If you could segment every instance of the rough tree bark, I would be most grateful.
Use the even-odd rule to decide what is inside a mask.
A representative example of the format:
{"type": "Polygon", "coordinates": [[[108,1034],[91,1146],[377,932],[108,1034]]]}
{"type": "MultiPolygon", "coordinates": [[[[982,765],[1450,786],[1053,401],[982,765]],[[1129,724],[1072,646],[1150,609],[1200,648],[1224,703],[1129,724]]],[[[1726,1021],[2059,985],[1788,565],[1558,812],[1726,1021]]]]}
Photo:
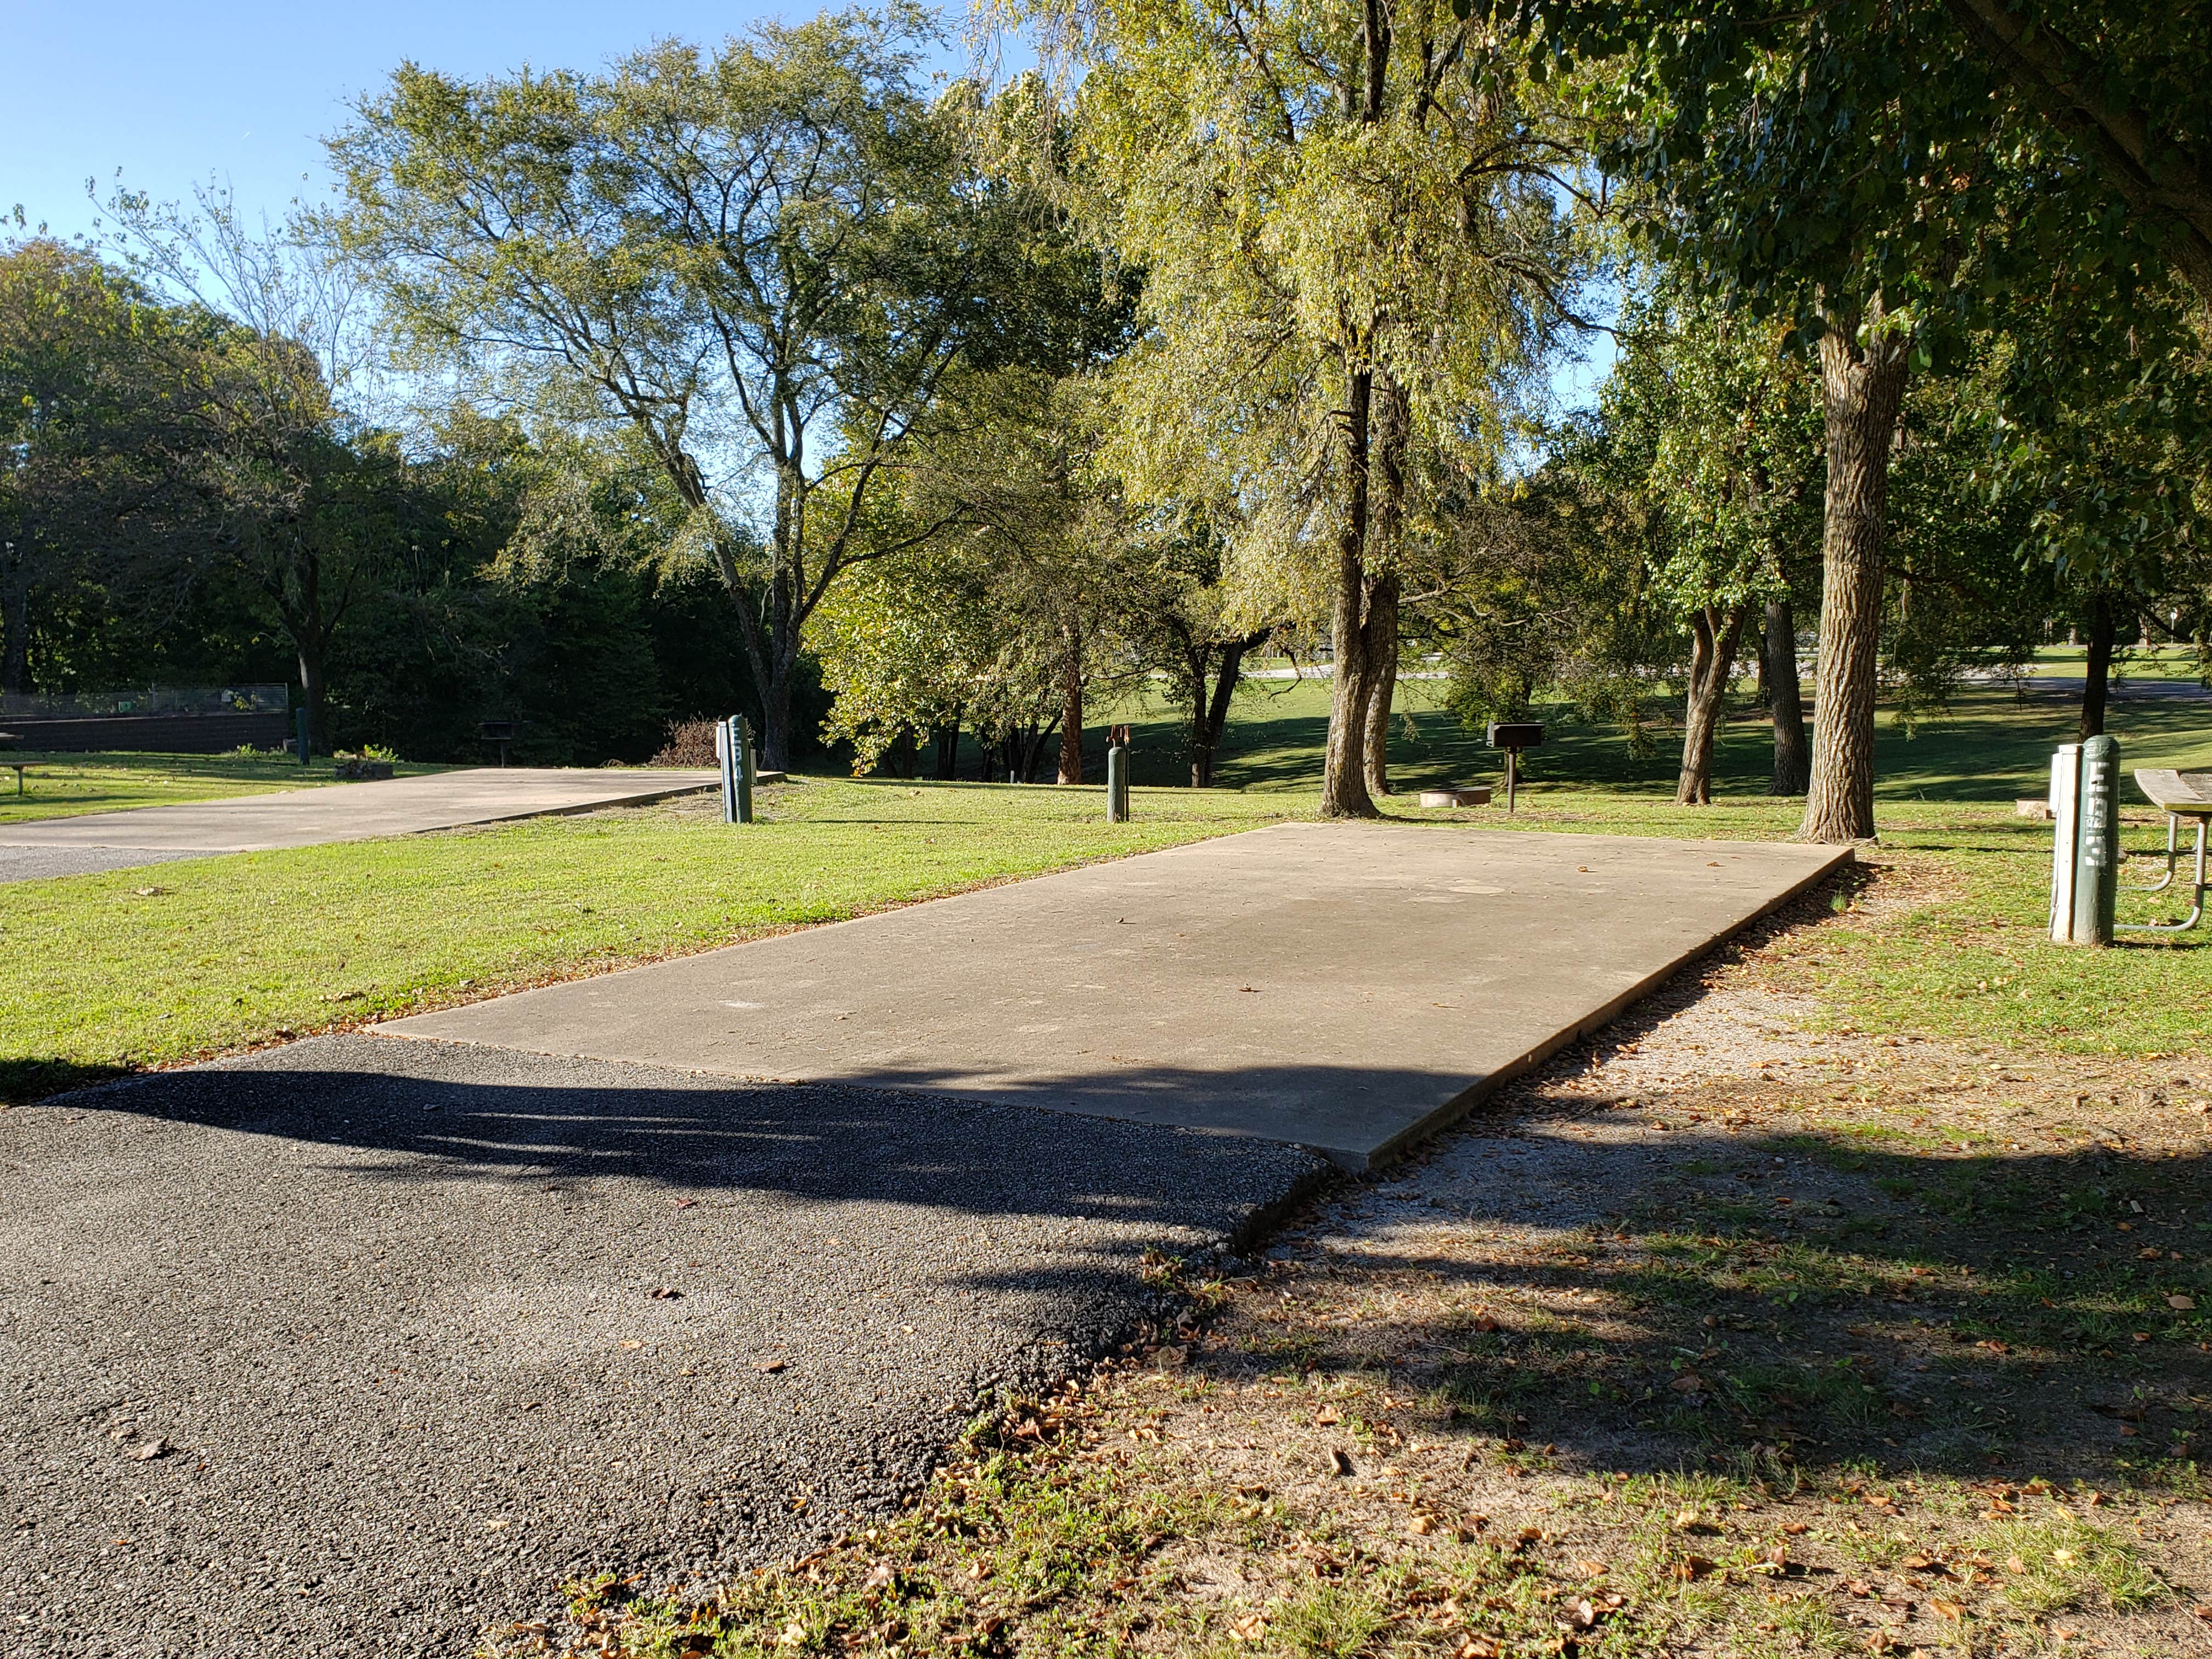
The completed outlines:
{"type": "Polygon", "coordinates": [[[1863,343],[1850,324],[1832,322],[1820,343],[1827,463],[1823,538],[1823,585],[1812,761],[1807,808],[1797,839],[1831,845],[1873,838],[1874,727],[1883,578],[1884,519],[1889,455],[1909,372],[1909,346],[1905,339],[1877,332],[1863,343]]]}
{"type": "Polygon", "coordinates": [[[2093,601],[2078,734],[2081,741],[2105,732],[2111,670],[2117,641],[2118,616],[2108,595],[2100,592],[2093,601]]]}
{"type": "Polygon", "coordinates": [[[1083,734],[1085,720],[1081,625],[1079,618],[1072,617],[1063,627],[1063,641],[1061,736],[1056,779],[1060,785],[1079,785],[1083,781],[1083,734]]]}
{"type": "Polygon", "coordinates": [[[1367,706],[1373,674],[1367,652],[1370,587],[1365,561],[1369,514],[1369,463],[1373,375],[1364,365],[1350,371],[1344,425],[1346,497],[1339,532],[1338,569],[1332,619],[1334,663],[1331,713],[1325,753],[1321,811],[1323,817],[1378,817],[1366,783],[1364,759],[1367,706]]]}
{"type": "MultiPolygon", "coordinates": [[[[1385,574],[1371,581],[1367,623],[1370,684],[1364,717],[1364,773],[1370,798],[1391,794],[1387,767],[1389,726],[1397,670],[1401,588],[1395,574],[1385,574]]],[[[1373,445],[1378,489],[1373,507],[1370,546],[1389,560],[1397,549],[1403,522],[1405,495],[1405,460],[1409,435],[1409,421],[1404,391],[1389,373],[1378,369],[1374,377],[1373,445]]]]}
{"type": "Polygon", "coordinates": [[[1269,635],[1264,631],[1222,644],[1220,660],[1216,670],[1209,697],[1194,699],[1191,738],[1191,785],[1199,788],[1211,787],[1232,697],[1240,678],[1242,657],[1265,641],[1269,635]]]}
{"type": "Polygon", "coordinates": [[[1786,596],[1766,602],[1761,647],[1762,673],[1773,726],[1773,765],[1770,793],[1779,797],[1805,794],[1809,780],[1810,752],[1805,727],[1796,654],[1796,628],[1791,603],[1786,596]]]}
{"type": "Polygon", "coordinates": [[[962,720],[957,710],[953,718],[945,724],[934,729],[933,735],[935,754],[935,778],[943,781],[957,780],[957,758],[962,720]]]}
{"type": "Polygon", "coordinates": [[[1711,798],[1711,775],[1713,748],[1725,705],[1726,694],[1748,606],[1740,603],[1731,607],[1704,607],[1692,615],[1693,653],[1686,702],[1685,738],[1675,802],[1679,805],[1710,805],[1711,798]]]}
{"type": "MultiPolygon", "coordinates": [[[[1321,811],[1323,817],[1378,817],[1368,785],[1365,752],[1369,706],[1378,662],[1370,649],[1376,635],[1370,612],[1376,586],[1367,559],[1370,524],[1370,467],[1376,375],[1364,356],[1366,341],[1357,341],[1347,347],[1347,404],[1343,421],[1346,494],[1340,526],[1336,589],[1331,619],[1334,660],[1331,714],[1325,753],[1321,811]]],[[[1378,125],[1383,112],[1392,31],[1388,0],[1363,0],[1360,72],[1343,87],[1346,118],[1364,126],[1378,125]]],[[[1395,390],[1385,381],[1385,426],[1396,422],[1399,414],[1395,390]]]]}
{"type": "Polygon", "coordinates": [[[1366,785],[1371,797],[1387,796],[1394,792],[1388,778],[1387,759],[1389,727],[1397,672],[1400,609],[1400,585],[1396,576],[1389,574],[1375,581],[1369,605],[1369,647],[1371,673],[1364,722],[1364,763],[1366,785]]]}

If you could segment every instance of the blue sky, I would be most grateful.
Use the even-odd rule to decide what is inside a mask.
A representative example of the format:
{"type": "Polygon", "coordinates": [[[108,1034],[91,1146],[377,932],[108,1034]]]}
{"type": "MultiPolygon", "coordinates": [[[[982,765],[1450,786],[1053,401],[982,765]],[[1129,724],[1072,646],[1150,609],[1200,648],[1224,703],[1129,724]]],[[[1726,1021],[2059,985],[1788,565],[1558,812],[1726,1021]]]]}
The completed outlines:
{"type": "MultiPolygon", "coordinates": [[[[180,199],[210,178],[230,187],[245,213],[280,217],[295,198],[321,198],[327,184],[319,137],[343,122],[349,100],[376,88],[403,59],[472,78],[531,65],[542,69],[592,67],[658,37],[717,40],[767,17],[805,18],[815,7],[672,0],[644,9],[560,0],[452,0],[443,5],[410,0],[343,6],[247,3],[193,7],[124,0],[100,7],[73,0],[0,0],[0,106],[6,110],[6,137],[0,141],[0,214],[20,204],[28,221],[67,238],[92,232],[97,211],[85,193],[90,178],[105,200],[119,183],[161,199],[180,199]]],[[[1554,394],[1565,403],[1584,401],[1610,362],[1609,342],[1594,341],[1585,364],[1561,364],[1553,375],[1554,394]]],[[[957,42],[946,67],[966,64],[957,42]]]]}
{"type": "Polygon", "coordinates": [[[295,196],[322,194],[325,176],[319,137],[342,123],[349,100],[376,87],[404,59],[471,77],[520,68],[587,68],[659,37],[717,40],[764,17],[811,15],[815,7],[672,0],[648,7],[514,0],[379,0],[370,4],[161,4],[142,0],[0,0],[0,107],[6,108],[5,138],[0,141],[0,212],[21,204],[28,220],[69,237],[93,228],[84,180],[96,179],[103,199],[121,182],[160,198],[179,198],[211,175],[231,185],[246,210],[278,216],[295,196]]]}

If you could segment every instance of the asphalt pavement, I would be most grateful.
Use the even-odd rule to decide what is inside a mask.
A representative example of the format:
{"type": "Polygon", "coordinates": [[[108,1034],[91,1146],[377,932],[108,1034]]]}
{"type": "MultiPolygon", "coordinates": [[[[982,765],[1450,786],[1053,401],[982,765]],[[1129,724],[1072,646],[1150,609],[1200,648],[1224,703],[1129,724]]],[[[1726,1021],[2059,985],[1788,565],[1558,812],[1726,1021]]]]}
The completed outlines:
{"type": "Polygon", "coordinates": [[[755,1565],[898,1501],[982,1400],[1042,1384],[1132,1326],[1146,1307],[1145,1249],[1196,1256],[1235,1241],[1322,1175],[1319,1158],[1271,1143],[845,1085],[750,1085],[675,1071],[424,1041],[333,1036],[210,1066],[147,1076],[0,1115],[0,1504],[12,1536],[0,1581],[0,1653],[36,1656],[469,1655],[486,1626],[550,1607],[564,1578],[607,1565],[651,1575],[755,1565]]]}
{"type": "Polygon", "coordinates": [[[430,831],[526,817],[639,805],[715,787],[718,775],[696,769],[460,769],[389,780],[320,786],[199,802],[0,823],[0,882],[104,871],[192,856],[289,848],[430,831]]]}

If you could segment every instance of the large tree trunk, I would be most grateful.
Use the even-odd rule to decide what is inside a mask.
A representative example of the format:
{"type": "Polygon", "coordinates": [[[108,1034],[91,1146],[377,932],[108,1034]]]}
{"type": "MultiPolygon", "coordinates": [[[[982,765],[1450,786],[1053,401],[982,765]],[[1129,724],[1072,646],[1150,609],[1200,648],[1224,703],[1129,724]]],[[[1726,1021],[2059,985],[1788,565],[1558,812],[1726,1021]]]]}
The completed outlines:
{"type": "Polygon", "coordinates": [[[935,754],[934,776],[942,781],[957,780],[957,758],[961,721],[960,716],[957,712],[949,722],[935,729],[933,734],[935,754]]]}
{"type": "Polygon", "coordinates": [[[1240,682],[1242,657],[1268,637],[1264,632],[1223,644],[1210,696],[1203,706],[1194,710],[1192,787],[1208,787],[1212,784],[1219,750],[1236,688],[1240,682]]]}
{"type": "Polygon", "coordinates": [[[1796,654],[1796,629],[1791,602],[1785,595],[1765,603],[1762,642],[1762,671],[1773,727],[1773,766],[1770,793],[1779,797],[1805,794],[1809,779],[1810,753],[1803,718],[1802,692],[1796,654]]]}
{"type": "Polygon", "coordinates": [[[1373,676],[1368,653],[1368,607],[1370,587],[1364,557],[1368,532],[1370,425],[1373,388],[1371,371],[1363,367],[1350,372],[1345,424],[1346,498],[1339,533],[1338,570],[1332,621],[1334,665],[1331,713],[1325,752],[1322,816],[1374,817],[1378,815],[1366,785],[1364,757],[1367,706],[1373,676]]]}
{"type": "Polygon", "coordinates": [[[321,651],[305,639],[299,642],[297,658],[301,684],[302,706],[307,715],[310,750],[325,750],[323,709],[325,677],[321,651]]]}
{"type": "Polygon", "coordinates": [[[1365,781],[1371,798],[1392,794],[1387,768],[1388,738],[1399,653],[1400,584],[1395,574],[1376,580],[1369,606],[1369,641],[1370,682],[1365,720],[1364,757],[1365,781]]]}
{"type": "Polygon", "coordinates": [[[1685,738],[1676,799],[1677,805],[1710,805],[1712,754],[1747,606],[1741,605],[1723,610],[1714,606],[1701,610],[1692,616],[1693,654],[1686,701],[1685,738]]]}
{"type": "Polygon", "coordinates": [[[2108,595],[2098,593],[2093,601],[2078,736],[2083,741],[2105,732],[2111,668],[2115,651],[2118,617],[2108,595]]]}
{"type": "Polygon", "coordinates": [[[1823,538],[1823,585],[1812,768],[1801,841],[1839,844],[1873,838],[1874,734],[1883,577],[1884,521],[1889,455],[1909,371],[1908,346],[1903,339],[1878,336],[1863,345],[1841,326],[1833,324],[1820,341],[1827,462],[1823,538]]]}
{"type": "Polygon", "coordinates": [[[760,763],[764,770],[784,770],[789,766],[793,665],[781,660],[780,653],[776,665],[768,682],[759,687],[763,709],[763,728],[759,737],[760,763]]]}
{"type": "Polygon", "coordinates": [[[1083,737],[1085,720],[1085,701],[1082,672],[1082,635],[1079,620],[1073,618],[1063,627],[1064,657],[1062,676],[1061,734],[1056,781],[1060,785],[1079,785],[1083,781],[1083,737]]]}

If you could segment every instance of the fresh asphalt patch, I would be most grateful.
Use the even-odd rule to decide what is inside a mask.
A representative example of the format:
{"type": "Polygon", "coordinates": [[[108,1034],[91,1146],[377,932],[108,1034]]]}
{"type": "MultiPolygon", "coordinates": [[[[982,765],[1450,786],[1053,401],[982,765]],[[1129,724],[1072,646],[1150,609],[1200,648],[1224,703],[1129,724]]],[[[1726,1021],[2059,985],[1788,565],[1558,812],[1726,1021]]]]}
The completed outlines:
{"type": "Polygon", "coordinates": [[[607,1566],[653,1577],[748,1567],[900,1502],[968,1417],[999,1391],[1035,1389],[1133,1326],[1147,1307],[1146,1250],[1194,1258],[1236,1243],[1326,1170],[1316,1155],[1270,1142],[839,1085],[755,1085],[657,1068],[428,1042],[333,1036],[210,1066],[149,1076],[0,1114],[0,1505],[11,1536],[0,1589],[0,1650],[27,1656],[468,1655],[488,1624],[546,1604],[563,1579],[607,1566]]]}

